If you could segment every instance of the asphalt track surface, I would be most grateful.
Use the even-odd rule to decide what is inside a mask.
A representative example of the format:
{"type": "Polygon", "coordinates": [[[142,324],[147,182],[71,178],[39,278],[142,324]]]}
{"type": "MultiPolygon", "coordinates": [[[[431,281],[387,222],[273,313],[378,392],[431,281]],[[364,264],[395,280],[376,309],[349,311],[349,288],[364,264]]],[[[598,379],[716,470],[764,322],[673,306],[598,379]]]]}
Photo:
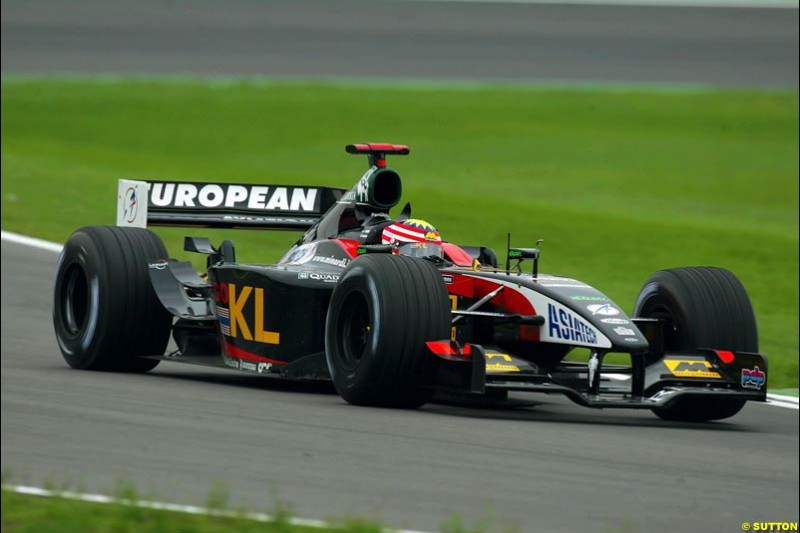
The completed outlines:
{"type": "MultiPolygon", "coordinates": [[[[224,481],[232,491],[231,504],[259,511],[270,507],[272,488],[303,517],[333,518],[351,514],[380,519],[389,525],[433,530],[454,514],[469,522],[488,514],[497,529],[510,526],[529,531],[739,531],[741,521],[798,521],[798,411],[751,404],[729,422],[698,425],[666,424],[647,412],[586,410],[558,397],[533,397],[539,404],[525,408],[470,409],[451,405],[430,405],[416,412],[354,408],[343,403],[328,387],[292,385],[256,377],[173,364],[141,376],[73,371],[62,361],[52,333],[49,302],[56,254],[2,241],[2,418],[2,469],[11,482],[40,485],[48,481],[71,482],[72,489],[109,493],[120,479],[130,479],[154,499],[201,504],[213,482],[224,481]]],[[[227,2],[224,14],[209,0],[169,3],[94,1],[86,2],[2,2],[2,73],[265,75],[279,77],[318,77],[672,82],[794,87],[798,85],[798,10],[367,2],[227,2]]]]}
{"type": "Polygon", "coordinates": [[[120,73],[186,75],[260,75],[273,77],[438,79],[587,82],[697,83],[732,86],[798,87],[798,10],[794,9],[717,8],[633,6],[540,5],[448,2],[407,2],[387,0],[251,0],[171,2],[148,0],[2,1],[2,73],[120,73]]]}
{"type": "Polygon", "coordinates": [[[78,371],[67,368],[55,343],[50,314],[55,253],[2,241],[2,468],[11,481],[26,484],[69,481],[73,489],[108,493],[120,479],[128,479],[154,498],[182,503],[202,503],[210,486],[221,479],[232,489],[232,504],[259,511],[269,507],[273,486],[281,499],[290,502],[299,516],[327,519],[349,514],[377,518],[392,526],[433,530],[454,514],[469,522],[489,514],[494,528],[514,527],[527,531],[739,531],[741,521],[798,521],[798,411],[751,403],[730,422],[694,425],[661,422],[649,412],[587,410],[557,397],[534,397],[540,404],[527,407],[479,409],[433,404],[414,412],[360,408],[347,405],[327,387],[291,385],[269,379],[178,364],[163,364],[146,376],[78,371]]]}

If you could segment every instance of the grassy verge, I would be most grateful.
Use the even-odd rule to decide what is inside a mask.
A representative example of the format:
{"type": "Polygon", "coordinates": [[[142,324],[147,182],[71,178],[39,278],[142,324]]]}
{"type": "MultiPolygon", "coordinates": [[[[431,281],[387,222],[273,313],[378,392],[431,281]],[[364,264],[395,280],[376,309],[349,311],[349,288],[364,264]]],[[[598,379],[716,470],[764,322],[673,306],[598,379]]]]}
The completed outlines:
{"type": "MultiPolygon", "coordinates": [[[[2,84],[2,228],[63,242],[78,225],[113,223],[117,177],[339,185],[349,186],[364,169],[365,160],[343,154],[344,143],[371,140],[410,143],[413,155],[389,163],[405,177],[405,198],[413,203],[415,214],[434,223],[448,241],[503,247],[508,229],[520,246],[543,237],[543,271],[571,275],[597,286],[629,311],[643,282],[656,269],[690,265],[719,265],[733,270],[749,289],[759,321],[762,351],[771,358],[770,387],[798,386],[798,101],[797,92],[689,91],[499,87],[364,87],[311,84],[140,79],[108,81],[4,78],[2,84]]],[[[297,236],[290,233],[234,233],[240,260],[273,262],[297,236]]],[[[176,256],[186,230],[159,230],[176,256]]],[[[200,230],[187,232],[220,240],[222,234],[200,230]]]]}
{"type": "Polygon", "coordinates": [[[220,533],[235,531],[241,533],[379,533],[383,529],[379,526],[368,522],[356,521],[347,521],[327,527],[312,527],[292,524],[289,517],[280,515],[270,520],[257,520],[229,513],[220,516],[220,509],[214,514],[190,514],[175,511],[152,509],[134,505],[115,503],[94,503],[56,497],[44,497],[18,494],[2,489],[2,531],[6,533],[37,533],[51,531],[62,533],[220,533]]]}

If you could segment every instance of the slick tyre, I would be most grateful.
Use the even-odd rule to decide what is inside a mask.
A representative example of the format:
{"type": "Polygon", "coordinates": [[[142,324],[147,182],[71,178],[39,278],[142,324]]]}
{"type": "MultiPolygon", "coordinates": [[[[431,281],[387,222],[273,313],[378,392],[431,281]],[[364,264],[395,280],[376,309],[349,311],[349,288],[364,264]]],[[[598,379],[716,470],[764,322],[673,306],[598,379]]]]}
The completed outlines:
{"type": "MultiPolygon", "coordinates": [[[[659,271],[648,279],[638,297],[633,314],[637,317],[665,319],[671,326],[665,327],[665,348],[669,351],[689,351],[699,348],[710,348],[734,351],[758,352],[758,337],[756,321],[750,300],[743,286],[736,276],[726,269],[707,267],[691,267],[659,271]]],[[[724,419],[733,416],[743,408],[745,400],[721,398],[678,398],[665,407],[652,410],[656,415],[665,420],[699,422],[724,419]]]]}
{"type": "Polygon", "coordinates": [[[91,226],[82,228],[73,233],[63,248],[57,267],[54,291],[53,318],[57,340],[63,356],[70,366],[77,369],[131,372],[145,372],[155,367],[159,361],[138,357],[142,355],[162,355],[166,349],[172,322],[170,314],[163,308],[152,288],[148,268],[148,264],[168,257],[166,249],[158,236],[147,229],[91,226]]]}
{"type": "Polygon", "coordinates": [[[417,408],[430,400],[433,390],[422,387],[431,381],[435,362],[426,345],[426,340],[449,339],[451,314],[448,295],[441,274],[429,261],[403,256],[376,254],[359,257],[347,267],[332,295],[326,322],[326,354],[328,366],[335,388],[342,398],[354,405],[405,408],[417,408]]]}

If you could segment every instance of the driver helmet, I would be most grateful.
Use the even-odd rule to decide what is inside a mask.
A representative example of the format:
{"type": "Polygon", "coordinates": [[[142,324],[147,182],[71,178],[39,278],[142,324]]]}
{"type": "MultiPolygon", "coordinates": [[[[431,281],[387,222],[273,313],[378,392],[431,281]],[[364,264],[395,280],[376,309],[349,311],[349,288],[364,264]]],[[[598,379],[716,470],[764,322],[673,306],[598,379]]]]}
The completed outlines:
{"type": "Polygon", "coordinates": [[[416,257],[443,257],[442,242],[439,231],[428,222],[420,219],[410,219],[396,222],[383,229],[381,240],[383,244],[391,244],[397,246],[398,254],[416,257]]]}

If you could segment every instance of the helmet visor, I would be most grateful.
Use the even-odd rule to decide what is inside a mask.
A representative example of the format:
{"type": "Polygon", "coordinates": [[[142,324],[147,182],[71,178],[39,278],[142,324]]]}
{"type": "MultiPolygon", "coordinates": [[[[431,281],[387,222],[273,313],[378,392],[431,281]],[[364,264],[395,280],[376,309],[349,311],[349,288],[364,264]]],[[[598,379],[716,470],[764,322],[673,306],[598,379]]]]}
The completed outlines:
{"type": "Polygon", "coordinates": [[[419,242],[407,242],[400,244],[398,251],[399,255],[404,255],[412,257],[424,258],[429,257],[434,257],[443,258],[443,250],[441,245],[437,243],[419,242]]]}

